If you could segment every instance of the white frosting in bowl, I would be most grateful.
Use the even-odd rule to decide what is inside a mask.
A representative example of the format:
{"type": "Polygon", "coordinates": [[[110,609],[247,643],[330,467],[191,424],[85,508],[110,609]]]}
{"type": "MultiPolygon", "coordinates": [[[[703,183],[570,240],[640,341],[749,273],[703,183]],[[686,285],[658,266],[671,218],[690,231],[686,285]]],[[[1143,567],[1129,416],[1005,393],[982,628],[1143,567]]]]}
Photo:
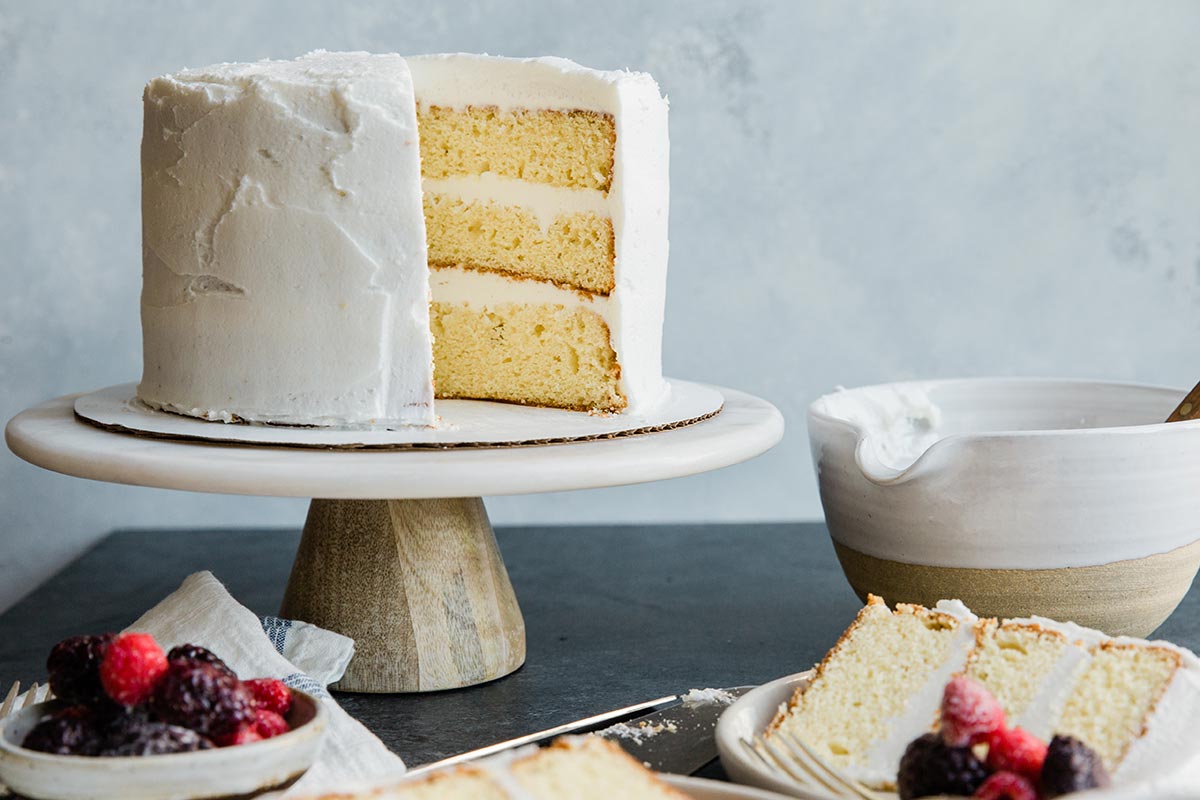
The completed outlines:
{"type": "Polygon", "coordinates": [[[859,449],[860,464],[864,470],[883,476],[904,471],[919,459],[942,435],[942,410],[931,401],[925,388],[919,384],[893,384],[855,392],[840,389],[835,394],[818,399],[813,405],[814,410],[857,426],[862,432],[859,449]]]}

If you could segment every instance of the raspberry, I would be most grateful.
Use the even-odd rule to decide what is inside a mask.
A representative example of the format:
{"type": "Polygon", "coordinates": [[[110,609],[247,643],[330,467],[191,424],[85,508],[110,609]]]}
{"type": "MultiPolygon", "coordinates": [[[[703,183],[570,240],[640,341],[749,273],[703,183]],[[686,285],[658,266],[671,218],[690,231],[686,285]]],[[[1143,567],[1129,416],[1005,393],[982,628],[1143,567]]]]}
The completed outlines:
{"type": "Polygon", "coordinates": [[[953,748],[948,746],[936,734],[928,733],[909,744],[900,762],[897,780],[899,796],[901,800],[938,795],[969,795],[982,784],[987,776],[986,767],[968,747],[953,748]]]}
{"type": "Polygon", "coordinates": [[[231,735],[241,727],[252,720],[251,696],[236,678],[211,664],[177,660],[172,662],[158,689],[150,700],[150,709],[158,719],[167,723],[189,728],[216,741],[231,735]]]}
{"type": "Polygon", "coordinates": [[[987,765],[994,771],[1009,771],[1018,773],[1036,781],[1040,775],[1047,752],[1047,745],[1031,733],[1019,727],[1009,729],[1001,729],[992,733],[988,738],[987,765]]]}
{"type": "Polygon", "coordinates": [[[992,774],[976,791],[973,797],[983,800],[1038,800],[1038,793],[1033,783],[1028,779],[1014,772],[1003,771],[992,774]]]}
{"type": "Polygon", "coordinates": [[[290,728],[285,719],[276,712],[259,707],[255,712],[255,731],[265,740],[289,732],[290,728]]]}
{"type": "Polygon", "coordinates": [[[232,733],[217,740],[218,745],[223,747],[243,745],[262,740],[264,737],[258,732],[257,725],[253,722],[241,726],[232,733]]]}
{"type": "Polygon", "coordinates": [[[1004,727],[1005,713],[999,703],[983,685],[965,676],[960,675],[953,678],[946,686],[941,707],[941,735],[950,747],[962,747],[984,741],[988,735],[1004,727]]]}
{"type": "Polygon", "coordinates": [[[129,707],[138,705],[149,697],[167,669],[167,658],[150,634],[128,633],[119,636],[110,644],[100,664],[99,672],[102,685],[108,696],[118,703],[129,707]]]}
{"type": "Polygon", "coordinates": [[[1045,798],[1053,798],[1074,792],[1095,788],[1104,788],[1110,786],[1110,778],[1098,754],[1081,741],[1072,737],[1056,735],[1049,744],[1041,774],[1041,788],[1045,798]]]}
{"type": "Polygon", "coordinates": [[[47,667],[50,687],[56,697],[71,703],[92,704],[106,695],[100,681],[99,666],[109,645],[116,637],[114,633],[95,636],[91,635],[75,636],[59,642],[51,651],[47,660],[47,667]]]}
{"type": "Polygon", "coordinates": [[[201,646],[190,644],[182,644],[171,649],[167,655],[168,661],[180,660],[210,664],[233,677],[237,677],[235,672],[220,658],[211,651],[201,646]]]}
{"type": "Polygon", "coordinates": [[[22,747],[41,752],[64,755],[96,755],[100,751],[102,743],[101,734],[90,711],[82,706],[71,706],[38,723],[26,736],[22,743],[22,747]]]}
{"type": "Polygon", "coordinates": [[[113,726],[110,730],[100,755],[107,756],[146,756],[211,749],[214,745],[209,739],[189,729],[160,722],[154,722],[143,719],[137,723],[113,726]]]}
{"type": "Polygon", "coordinates": [[[281,716],[286,716],[291,707],[293,700],[293,696],[290,688],[280,680],[268,678],[247,680],[243,683],[253,696],[256,707],[272,711],[281,716]]]}

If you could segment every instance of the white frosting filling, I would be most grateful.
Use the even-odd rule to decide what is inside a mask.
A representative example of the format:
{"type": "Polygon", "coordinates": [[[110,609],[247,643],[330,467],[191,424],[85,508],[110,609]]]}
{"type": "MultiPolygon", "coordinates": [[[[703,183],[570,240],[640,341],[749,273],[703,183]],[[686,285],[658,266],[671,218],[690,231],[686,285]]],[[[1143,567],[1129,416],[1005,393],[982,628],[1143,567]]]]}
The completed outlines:
{"type": "Polygon", "coordinates": [[[958,600],[938,602],[936,610],[960,621],[954,633],[947,658],[910,697],[903,712],[891,720],[885,734],[872,744],[863,762],[846,768],[847,773],[863,782],[877,785],[894,782],[900,761],[907,747],[912,741],[930,730],[940,706],[946,685],[955,674],[963,670],[974,645],[976,616],[958,600]]]}
{"type": "Polygon", "coordinates": [[[1076,681],[1092,657],[1089,650],[1070,641],[1064,649],[1062,655],[1042,681],[1028,707],[1013,721],[1044,741],[1049,741],[1062,714],[1076,681]]]}
{"type": "Polygon", "coordinates": [[[424,178],[422,183],[424,192],[447,195],[468,202],[495,203],[505,206],[518,206],[536,216],[543,232],[547,232],[557,217],[565,214],[592,213],[605,217],[610,217],[610,200],[602,191],[591,189],[562,187],[504,177],[488,172],[473,176],[455,176],[443,178],[424,178]]]}
{"type": "Polygon", "coordinates": [[[547,304],[575,308],[581,307],[597,312],[608,322],[613,305],[609,298],[574,289],[562,288],[548,282],[505,275],[495,272],[453,267],[431,269],[430,287],[433,302],[463,304],[480,309],[512,304],[547,304]]]}

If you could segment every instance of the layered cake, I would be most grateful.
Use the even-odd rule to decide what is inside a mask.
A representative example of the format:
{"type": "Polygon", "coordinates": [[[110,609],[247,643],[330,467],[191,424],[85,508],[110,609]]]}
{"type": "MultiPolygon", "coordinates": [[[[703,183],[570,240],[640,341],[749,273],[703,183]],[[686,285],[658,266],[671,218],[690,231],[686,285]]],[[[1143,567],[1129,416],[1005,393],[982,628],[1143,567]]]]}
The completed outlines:
{"type": "Polygon", "coordinates": [[[469,55],[403,56],[318,52],[294,60],[218,65],[153,79],[146,88],[143,145],[143,377],[137,397],[153,407],[213,420],[320,425],[434,423],[434,397],[480,398],[588,411],[638,411],[662,400],[661,343],[667,255],[668,159],[667,104],[650,75],[592,70],[558,58],[514,59],[469,55]]]}
{"type": "Polygon", "coordinates": [[[979,619],[958,601],[942,601],[933,609],[901,604],[893,611],[874,595],[816,670],[813,678],[774,718],[766,738],[785,732],[803,740],[836,767],[875,788],[894,788],[898,764],[910,741],[936,729],[943,689],[954,675],[966,674],[986,687],[1001,704],[1009,722],[1044,740],[1059,735],[1074,737],[1095,750],[1117,784],[1147,780],[1178,769],[1184,757],[1197,750],[1182,734],[1200,712],[1200,662],[1192,653],[1169,643],[1108,636],[1093,630],[1041,618],[1005,620],[979,619]]]}
{"type": "Polygon", "coordinates": [[[562,737],[545,748],[525,748],[434,773],[426,777],[364,792],[329,796],[326,800],[341,798],[360,800],[531,800],[609,800],[613,798],[636,798],[647,800],[686,800],[687,796],[663,783],[656,775],[611,742],[596,736],[562,737]]]}

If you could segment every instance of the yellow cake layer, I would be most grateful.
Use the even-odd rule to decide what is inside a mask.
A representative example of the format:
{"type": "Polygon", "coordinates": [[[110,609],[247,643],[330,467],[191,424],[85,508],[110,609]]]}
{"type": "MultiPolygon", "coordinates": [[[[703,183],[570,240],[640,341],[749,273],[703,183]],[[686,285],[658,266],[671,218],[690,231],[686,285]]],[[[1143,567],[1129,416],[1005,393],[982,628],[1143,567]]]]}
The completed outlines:
{"type": "Polygon", "coordinates": [[[601,316],[587,309],[545,304],[511,304],[482,308],[434,301],[430,308],[434,361],[434,383],[437,397],[497,400],[578,410],[620,411],[627,404],[618,387],[620,369],[612,347],[608,327],[601,316]]]}
{"type": "MultiPolygon", "coordinates": [[[[372,800],[390,800],[390,798],[403,798],[403,800],[510,800],[510,795],[483,771],[473,767],[464,767],[457,770],[433,774],[425,780],[398,788],[392,791],[380,791],[361,796],[372,800]]],[[[355,795],[346,795],[347,799],[355,795]]],[[[327,800],[339,800],[335,797],[327,800]]]]}
{"type": "Polygon", "coordinates": [[[613,116],[599,112],[515,109],[507,111],[492,107],[470,107],[463,109],[418,105],[418,120],[422,174],[426,178],[441,178],[490,172],[501,176],[565,187],[574,187],[608,191],[612,182],[616,134],[613,116]]]}
{"type": "Polygon", "coordinates": [[[1053,670],[1069,644],[1062,634],[1035,626],[1009,623],[993,628],[994,622],[986,620],[983,634],[977,637],[977,647],[967,675],[983,683],[1002,705],[1008,718],[1018,720],[1030,706],[1043,682],[1053,670]]]}
{"type": "Polygon", "coordinates": [[[1057,727],[1057,732],[1081,739],[1096,751],[1111,771],[1120,762],[1131,742],[1142,735],[1147,720],[1182,661],[1181,655],[1169,649],[1160,647],[1106,643],[1101,645],[1076,685],[1057,727]]]}
{"type": "Polygon", "coordinates": [[[613,800],[618,797],[633,800],[686,800],[685,796],[662,783],[653,773],[613,744],[597,737],[588,737],[571,745],[557,743],[532,756],[516,760],[510,768],[518,784],[533,797],[557,800],[613,800]]]}
{"type": "Polygon", "coordinates": [[[488,202],[466,201],[446,195],[427,192],[423,198],[430,267],[459,267],[489,270],[545,280],[606,295],[614,289],[614,234],[611,220],[591,212],[558,215],[545,231],[537,216],[527,209],[488,202]]]}

